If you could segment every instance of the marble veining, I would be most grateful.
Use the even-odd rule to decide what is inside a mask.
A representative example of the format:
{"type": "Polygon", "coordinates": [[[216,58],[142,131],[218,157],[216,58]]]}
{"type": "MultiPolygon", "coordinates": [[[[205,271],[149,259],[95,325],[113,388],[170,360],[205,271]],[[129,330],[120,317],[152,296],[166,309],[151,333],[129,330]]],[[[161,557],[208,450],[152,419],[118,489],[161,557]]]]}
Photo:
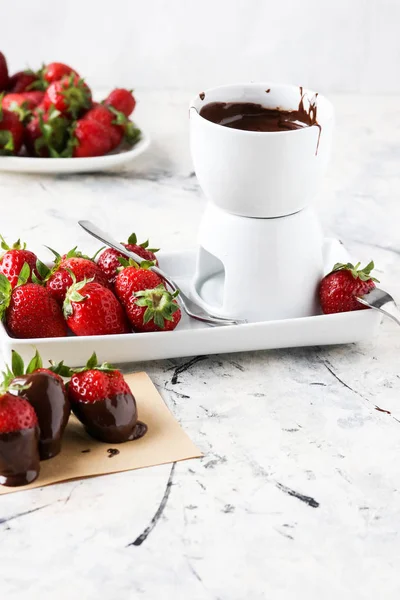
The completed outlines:
{"type": "MultiPolygon", "coordinates": [[[[199,600],[377,599],[393,600],[399,596],[400,442],[399,366],[400,336],[394,323],[383,322],[378,338],[359,345],[254,352],[149,362],[123,368],[146,370],[176,418],[204,453],[203,459],[67,483],[4,496],[0,499],[0,561],[1,595],[8,600],[31,598],[69,600],[78,596],[85,600],[128,598],[199,600]]],[[[63,251],[79,244],[86,252],[96,251],[97,245],[76,226],[77,219],[89,218],[122,239],[135,230],[139,237],[170,251],[192,246],[204,201],[190,162],[187,132],[187,106],[191,93],[142,92],[137,119],[154,140],[150,151],[124,171],[94,175],[49,177],[0,173],[2,212],[1,233],[11,241],[20,237],[45,258],[42,243],[63,251]]],[[[337,112],[337,132],[332,164],[316,207],[327,234],[340,238],[357,261],[374,258],[382,285],[400,299],[400,245],[398,231],[400,181],[398,171],[399,97],[332,96],[337,112]]]]}

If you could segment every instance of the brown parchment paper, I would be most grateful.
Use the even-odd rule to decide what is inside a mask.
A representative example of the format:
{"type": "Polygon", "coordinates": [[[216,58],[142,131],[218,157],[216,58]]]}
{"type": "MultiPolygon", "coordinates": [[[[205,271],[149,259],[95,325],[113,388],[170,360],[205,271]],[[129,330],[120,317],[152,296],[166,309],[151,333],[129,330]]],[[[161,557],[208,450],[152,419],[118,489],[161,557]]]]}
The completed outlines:
{"type": "Polygon", "coordinates": [[[143,372],[124,375],[136,399],[139,419],[148,424],[148,432],[142,439],[115,445],[98,442],[87,435],[83,426],[72,414],[64,434],[62,450],[57,457],[42,462],[39,476],[34,482],[26,486],[14,487],[0,486],[0,495],[49,485],[63,481],[130,470],[194,458],[203,456],[180,426],[166,406],[147,374],[143,372]],[[111,457],[107,451],[110,448],[116,448],[120,453],[111,457]]]}

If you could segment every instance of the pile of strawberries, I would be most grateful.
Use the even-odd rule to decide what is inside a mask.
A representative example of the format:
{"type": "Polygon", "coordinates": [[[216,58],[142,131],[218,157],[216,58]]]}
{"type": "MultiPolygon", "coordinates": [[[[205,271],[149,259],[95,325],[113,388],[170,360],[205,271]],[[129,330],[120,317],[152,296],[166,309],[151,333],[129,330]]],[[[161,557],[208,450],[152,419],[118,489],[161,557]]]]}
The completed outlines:
{"type": "Polygon", "coordinates": [[[5,56],[0,51],[0,155],[9,155],[28,154],[29,156],[57,158],[102,156],[117,148],[124,142],[131,147],[140,139],[140,131],[129,118],[135,108],[136,102],[131,91],[118,88],[113,90],[102,103],[93,102],[90,88],[74,69],[63,63],[49,63],[36,72],[30,70],[18,72],[10,77],[5,56]]]}
{"type": "Polygon", "coordinates": [[[163,280],[150,268],[158,264],[154,249],[149,249],[148,242],[138,245],[136,235],[132,234],[124,246],[144,259],[140,266],[114,249],[102,249],[91,258],[74,249],[63,255],[51,250],[54,255],[54,264],[49,268],[18,240],[11,248],[0,235],[3,253],[0,257],[0,315],[10,335],[16,338],[31,338],[62,337],[72,333],[78,336],[109,335],[136,332],[149,332],[173,330],[180,321],[181,313],[176,299],[177,293],[171,293],[166,289],[163,280]]]}

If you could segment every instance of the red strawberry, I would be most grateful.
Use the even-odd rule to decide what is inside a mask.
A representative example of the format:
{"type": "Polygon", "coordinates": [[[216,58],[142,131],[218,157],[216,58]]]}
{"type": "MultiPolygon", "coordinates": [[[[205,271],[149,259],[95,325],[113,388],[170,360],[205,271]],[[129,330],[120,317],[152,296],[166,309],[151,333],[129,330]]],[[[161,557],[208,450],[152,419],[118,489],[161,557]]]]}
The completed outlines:
{"type": "MultiPolygon", "coordinates": [[[[106,248],[99,256],[97,264],[106,275],[110,283],[114,283],[118,273],[117,269],[121,268],[120,258],[126,259],[126,256],[117,250],[110,248],[106,248]]],[[[158,266],[158,261],[155,254],[159,249],[148,248],[149,242],[147,241],[141,244],[137,244],[137,238],[135,233],[132,233],[128,239],[128,243],[122,243],[127,249],[137,254],[145,260],[153,262],[158,266]]]]}
{"type": "Polygon", "coordinates": [[[39,433],[38,420],[33,408],[25,398],[9,393],[9,391],[19,391],[20,386],[12,385],[8,386],[4,381],[0,394],[0,484],[8,486],[16,486],[25,485],[35,480],[39,474],[40,468],[38,445],[39,433]]]}
{"type": "Polygon", "coordinates": [[[66,327],[60,307],[50,295],[45,287],[34,283],[27,283],[30,275],[30,268],[26,262],[20,273],[18,284],[13,290],[9,281],[4,275],[0,273],[0,316],[5,319],[6,325],[11,335],[17,338],[29,338],[62,337],[67,335],[66,327]]]}
{"type": "Polygon", "coordinates": [[[113,141],[113,132],[111,128],[105,126],[99,122],[92,120],[86,120],[82,119],[77,121],[70,143],[71,152],[68,155],[78,158],[100,156],[107,154],[112,149],[113,141]]]}
{"type": "Polygon", "coordinates": [[[65,317],[70,328],[76,336],[121,334],[130,332],[123,308],[111,291],[101,285],[90,280],[84,280],[79,282],[74,282],[67,292],[63,307],[65,317]]]}
{"type": "Polygon", "coordinates": [[[111,150],[117,147],[121,142],[124,134],[124,130],[121,126],[114,124],[116,122],[116,118],[113,112],[109,110],[106,106],[96,103],[84,116],[81,120],[91,120],[100,123],[109,129],[109,133],[111,141],[111,150]]]}
{"type": "Polygon", "coordinates": [[[118,111],[123,113],[128,118],[134,110],[136,103],[136,101],[131,91],[125,89],[115,88],[109,95],[105,100],[103,104],[110,105],[118,111]]]}
{"type": "Polygon", "coordinates": [[[14,243],[12,247],[8,246],[3,237],[0,234],[1,248],[6,251],[0,256],[0,273],[7,277],[10,283],[12,288],[16,287],[21,270],[26,262],[30,268],[30,275],[28,281],[32,281],[31,276],[32,271],[39,279],[39,274],[36,267],[37,256],[32,252],[26,249],[26,244],[21,245],[20,240],[14,243]]]}
{"type": "Polygon", "coordinates": [[[22,123],[16,114],[10,111],[2,109],[1,102],[0,105],[0,155],[9,155],[18,154],[23,142],[24,128],[22,123]]]}
{"type": "Polygon", "coordinates": [[[46,283],[49,293],[61,304],[63,304],[68,288],[73,284],[72,273],[77,282],[90,279],[109,289],[110,285],[105,275],[93,260],[83,255],[74,248],[67,254],[61,257],[56,251],[52,250],[56,258],[54,267],[51,271],[42,263],[38,264],[40,273],[46,283]]]}
{"type": "Polygon", "coordinates": [[[0,92],[1,92],[7,89],[9,85],[9,79],[8,68],[7,64],[6,59],[3,53],[0,52],[0,92]]]}
{"type": "Polygon", "coordinates": [[[44,91],[34,90],[32,91],[28,91],[22,92],[23,97],[25,97],[27,101],[31,103],[34,107],[38,107],[42,102],[44,98],[44,91]]]}
{"type": "Polygon", "coordinates": [[[126,314],[135,332],[144,332],[167,331],[175,329],[181,318],[181,311],[176,300],[177,293],[171,294],[162,284],[153,289],[149,289],[137,292],[132,295],[125,304],[126,314]]]}
{"type": "Polygon", "coordinates": [[[331,272],[322,279],[319,288],[319,297],[322,310],[325,314],[351,311],[369,308],[357,301],[356,297],[364,295],[373,289],[377,280],[369,274],[374,268],[374,262],[372,261],[363,269],[359,269],[360,263],[357,263],[354,267],[351,263],[345,264],[336,263],[331,272]]]}
{"type": "Polygon", "coordinates": [[[51,109],[47,112],[38,108],[34,112],[34,116],[25,128],[25,136],[24,138],[26,147],[30,155],[44,157],[60,157],[67,143],[69,133],[68,130],[69,124],[68,120],[55,109],[51,109]]]}
{"type": "Polygon", "coordinates": [[[138,268],[134,266],[128,266],[121,271],[117,276],[115,282],[115,291],[117,296],[123,304],[126,304],[130,297],[135,293],[141,291],[155,288],[163,283],[162,279],[154,272],[147,268],[138,268]]]}
{"type": "Polygon", "coordinates": [[[79,77],[78,73],[73,69],[67,65],[62,63],[54,62],[45,66],[42,70],[42,76],[45,81],[50,84],[61,79],[66,76],[71,76],[71,74],[77,77],[79,77]]]}
{"type": "Polygon", "coordinates": [[[137,420],[137,409],[135,399],[121,372],[106,363],[100,366],[97,365],[97,358],[94,353],[84,369],[76,369],[71,378],[68,388],[68,392],[73,411],[77,417],[84,425],[90,435],[101,441],[111,443],[119,443],[143,437],[147,430],[147,426],[137,420]]]}
{"type": "Polygon", "coordinates": [[[38,79],[37,75],[32,71],[28,70],[26,71],[21,71],[14,74],[9,80],[9,84],[8,88],[11,93],[20,93],[31,90],[34,85],[38,79]]]}
{"type": "Polygon", "coordinates": [[[0,396],[0,434],[8,433],[36,427],[38,422],[34,409],[25,398],[19,397],[6,392],[0,396]]]}
{"type": "Polygon", "coordinates": [[[83,112],[91,107],[92,98],[91,97],[91,91],[84,81],[77,76],[72,75],[70,76],[64,76],[61,80],[53,82],[46,91],[43,102],[47,111],[52,106],[65,115],[77,118],[83,112]]]}

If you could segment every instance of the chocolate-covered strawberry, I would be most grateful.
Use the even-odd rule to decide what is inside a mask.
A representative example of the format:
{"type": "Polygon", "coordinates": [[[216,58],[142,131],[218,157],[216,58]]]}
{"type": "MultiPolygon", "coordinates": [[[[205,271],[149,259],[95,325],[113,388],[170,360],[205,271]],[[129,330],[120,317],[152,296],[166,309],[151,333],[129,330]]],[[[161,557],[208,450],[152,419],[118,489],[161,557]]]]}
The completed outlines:
{"type": "Polygon", "coordinates": [[[103,442],[110,443],[120,443],[140,438],[147,432],[147,426],[138,420],[137,408],[135,399],[121,372],[108,364],[97,365],[97,358],[94,353],[84,368],[74,370],[68,386],[68,392],[73,412],[85,427],[89,435],[103,442]]]}
{"type": "Polygon", "coordinates": [[[26,485],[34,481],[38,476],[40,469],[38,445],[39,432],[37,417],[33,408],[25,398],[16,396],[10,393],[11,389],[6,386],[0,390],[0,484],[8,486],[19,486],[26,485]]]}
{"type": "Polygon", "coordinates": [[[41,357],[37,352],[25,370],[23,360],[14,350],[12,356],[12,370],[14,377],[11,382],[12,386],[20,386],[19,395],[27,399],[34,409],[37,416],[40,433],[39,442],[39,451],[41,460],[49,459],[57,455],[61,449],[61,440],[70,415],[70,404],[63,380],[57,373],[43,368],[41,357]]]}

